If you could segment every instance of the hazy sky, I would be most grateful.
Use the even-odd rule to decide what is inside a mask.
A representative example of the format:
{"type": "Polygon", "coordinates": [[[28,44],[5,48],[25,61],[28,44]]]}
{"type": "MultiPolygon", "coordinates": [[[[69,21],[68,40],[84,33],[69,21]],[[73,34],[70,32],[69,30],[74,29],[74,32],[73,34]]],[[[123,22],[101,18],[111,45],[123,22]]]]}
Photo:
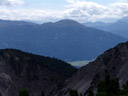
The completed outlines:
{"type": "Polygon", "coordinates": [[[106,22],[117,20],[125,16],[128,16],[128,0],[0,0],[0,19],[13,20],[25,20],[41,22],[46,22],[55,21],[63,19],[72,19],[76,20],[80,22],[84,22],[93,21],[91,22],[100,21],[108,21],[106,22]]]}

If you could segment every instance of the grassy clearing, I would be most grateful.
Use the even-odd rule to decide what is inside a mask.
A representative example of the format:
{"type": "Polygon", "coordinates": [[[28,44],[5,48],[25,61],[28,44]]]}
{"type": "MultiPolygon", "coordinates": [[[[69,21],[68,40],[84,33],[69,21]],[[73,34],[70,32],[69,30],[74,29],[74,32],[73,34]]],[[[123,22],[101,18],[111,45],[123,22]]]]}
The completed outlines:
{"type": "Polygon", "coordinates": [[[81,67],[89,63],[90,61],[85,60],[83,61],[79,61],[67,62],[73,66],[80,67],[81,67]]]}

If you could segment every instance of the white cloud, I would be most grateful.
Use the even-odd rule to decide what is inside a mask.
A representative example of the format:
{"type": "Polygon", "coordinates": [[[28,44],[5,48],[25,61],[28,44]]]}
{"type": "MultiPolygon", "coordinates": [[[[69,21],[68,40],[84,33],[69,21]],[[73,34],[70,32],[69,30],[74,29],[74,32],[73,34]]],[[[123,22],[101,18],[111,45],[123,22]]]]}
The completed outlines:
{"type": "Polygon", "coordinates": [[[107,5],[103,5],[92,2],[83,1],[79,0],[70,0],[66,1],[70,3],[69,4],[67,7],[69,8],[67,11],[68,16],[71,18],[77,19],[77,20],[86,22],[89,21],[93,21],[108,20],[108,19],[113,20],[111,19],[115,20],[121,18],[125,16],[128,16],[128,3],[114,3],[107,5]]]}
{"type": "Polygon", "coordinates": [[[24,4],[24,0],[0,0],[0,5],[3,6],[10,6],[19,5],[23,5],[24,4]]]}
{"type": "Polygon", "coordinates": [[[12,9],[14,10],[7,8],[2,8],[1,6],[0,11],[0,19],[9,20],[23,20],[36,21],[40,21],[45,22],[54,21],[59,19],[63,19],[64,14],[63,13],[58,11],[56,12],[49,11],[38,9],[26,9],[28,10],[24,9],[12,9]]]}
{"type": "MultiPolygon", "coordinates": [[[[0,19],[17,20],[23,20],[36,21],[40,21],[45,22],[54,21],[67,18],[68,19],[73,19],[81,22],[96,21],[110,21],[119,19],[125,16],[128,16],[128,3],[124,2],[125,3],[117,2],[119,3],[114,3],[107,5],[103,5],[92,2],[83,1],[79,0],[68,0],[68,5],[66,5],[66,9],[64,11],[58,10],[51,11],[40,9],[27,9],[23,8],[15,9],[11,8],[11,9],[7,7],[0,7],[0,19]]],[[[9,2],[11,3],[7,3],[9,4],[3,3],[5,5],[20,5],[24,3],[22,0],[5,0],[4,1],[9,2]]],[[[2,5],[2,1],[0,1],[1,6],[2,5]]]]}

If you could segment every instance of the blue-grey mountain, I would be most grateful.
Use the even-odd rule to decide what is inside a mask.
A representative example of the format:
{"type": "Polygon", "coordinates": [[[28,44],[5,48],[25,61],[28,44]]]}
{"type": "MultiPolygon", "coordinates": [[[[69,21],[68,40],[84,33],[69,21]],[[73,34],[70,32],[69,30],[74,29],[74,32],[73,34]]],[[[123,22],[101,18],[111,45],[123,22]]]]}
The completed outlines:
{"type": "Polygon", "coordinates": [[[108,49],[114,46],[119,43],[128,40],[126,39],[121,37],[117,35],[116,35],[100,30],[94,28],[86,27],[83,25],[75,21],[71,20],[63,20],[53,23],[45,23],[41,25],[36,24],[27,22],[19,21],[21,22],[15,21],[5,21],[1,20],[0,23],[0,48],[14,48],[19,49],[24,51],[38,54],[47,56],[54,57],[64,60],[70,61],[85,60],[90,60],[94,59],[103,52],[108,49]]]}
{"type": "Polygon", "coordinates": [[[102,30],[113,33],[114,34],[116,34],[125,38],[128,38],[128,17],[124,17],[126,18],[123,18],[120,20],[114,23],[106,23],[100,22],[91,23],[89,22],[84,24],[87,26],[96,28],[102,30]]]}

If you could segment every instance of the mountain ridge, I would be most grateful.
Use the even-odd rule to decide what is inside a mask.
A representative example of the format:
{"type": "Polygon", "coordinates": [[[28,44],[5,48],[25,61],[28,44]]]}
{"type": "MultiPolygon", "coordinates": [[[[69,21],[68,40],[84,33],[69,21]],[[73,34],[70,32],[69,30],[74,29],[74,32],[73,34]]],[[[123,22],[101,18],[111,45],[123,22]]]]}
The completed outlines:
{"type": "Polygon", "coordinates": [[[68,89],[71,89],[78,90],[78,92],[83,94],[85,96],[88,90],[89,89],[93,90],[95,94],[96,90],[96,88],[99,81],[104,80],[104,71],[107,70],[110,74],[111,78],[117,78],[119,79],[119,83],[121,87],[125,84],[128,79],[127,74],[128,76],[128,70],[127,72],[128,66],[128,48],[128,42],[124,42],[126,43],[121,43],[117,45],[117,46],[106,51],[98,57],[95,61],[91,62],[85,66],[81,68],[73,75],[65,88],[61,91],[65,93],[61,96],[68,96],[68,89]]]}
{"type": "Polygon", "coordinates": [[[88,23],[84,23],[85,26],[88,26],[96,28],[102,30],[115,34],[116,34],[125,38],[128,38],[128,32],[127,34],[128,28],[127,29],[128,21],[128,17],[125,17],[113,23],[104,23],[100,24],[97,22],[93,23],[89,23],[88,21],[88,23]]]}
{"type": "Polygon", "coordinates": [[[53,58],[36,55],[24,52],[19,50],[13,49],[2,49],[4,50],[0,50],[0,90],[0,94],[1,92],[3,96],[17,96],[20,89],[25,88],[27,88],[30,93],[31,96],[40,95],[43,90],[46,96],[53,96],[65,85],[64,81],[68,78],[73,75],[73,73],[77,71],[77,69],[76,69],[69,64],[63,61],[53,58]]]}
{"type": "Polygon", "coordinates": [[[59,21],[56,23],[46,23],[42,25],[38,25],[26,26],[27,25],[18,26],[20,25],[12,26],[7,25],[9,26],[0,27],[0,49],[8,48],[12,48],[21,50],[36,54],[53,57],[63,60],[68,61],[88,60],[90,60],[94,59],[103,52],[108,49],[112,47],[121,42],[123,42],[127,40],[127,39],[121,37],[104,31],[93,28],[87,27],[75,21],[69,20],[61,20],[63,21],[59,21]],[[95,45],[95,49],[94,47],[95,45]]]}

